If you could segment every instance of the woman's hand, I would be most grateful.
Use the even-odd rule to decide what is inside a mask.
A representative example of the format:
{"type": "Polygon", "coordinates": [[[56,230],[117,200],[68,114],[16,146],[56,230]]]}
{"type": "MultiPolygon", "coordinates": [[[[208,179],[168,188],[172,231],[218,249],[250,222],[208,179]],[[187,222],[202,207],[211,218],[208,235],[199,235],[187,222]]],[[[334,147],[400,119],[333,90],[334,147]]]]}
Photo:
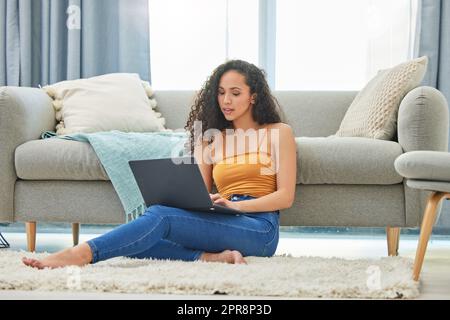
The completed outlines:
{"type": "Polygon", "coordinates": [[[210,194],[211,200],[212,200],[214,204],[220,205],[237,210],[240,210],[239,203],[237,202],[233,202],[221,197],[219,193],[215,193],[217,194],[210,194]]]}
{"type": "Polygon", "coordinates": [[[220,195],[219,193],[211,194],[211,193],[209,194],[211,199],[213,202],[218,199],[222,197],[220,195]]]}

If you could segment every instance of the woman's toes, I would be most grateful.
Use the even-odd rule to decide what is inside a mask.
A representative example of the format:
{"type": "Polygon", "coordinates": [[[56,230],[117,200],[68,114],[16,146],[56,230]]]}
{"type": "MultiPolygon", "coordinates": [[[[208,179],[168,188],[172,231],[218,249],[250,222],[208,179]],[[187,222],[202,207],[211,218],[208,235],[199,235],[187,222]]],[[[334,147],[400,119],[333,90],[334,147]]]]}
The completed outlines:
{"type": "Polygon", "coordinates": [[[34,267],[38,267],[36,266],[40,263],[39,262],[38,260],[34,260],[31,262],[31,266],[34,267]]]}
{"type": "Polygon", "coordinates": [[[23,263],[28,266],[31,266],[32,262],[33,264],[34,259],[23,257],[22,260],[23,263]]]}
{"type": "Polygon", "coordinates": [[[36,259],[28,258],[24,257],[23,259],[22,257],[22,262],[27,266],[35,268],[42,269],[44,268],[44,266],[42,262],[36,259]]]}
{"type": "Polygon", "coordinates": [[[247,263],[242,255],[239,251],[234,250],[233,252],[232,250],[233,257],[234,259],[234,263],[239,264],[247,264],[247,263]]]}

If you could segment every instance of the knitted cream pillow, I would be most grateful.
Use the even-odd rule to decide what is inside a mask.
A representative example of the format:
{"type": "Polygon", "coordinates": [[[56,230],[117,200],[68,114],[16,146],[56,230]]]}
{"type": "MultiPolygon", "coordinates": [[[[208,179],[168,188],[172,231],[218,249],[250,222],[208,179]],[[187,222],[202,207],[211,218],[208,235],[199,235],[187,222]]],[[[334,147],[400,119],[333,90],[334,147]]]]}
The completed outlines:
{"type": "Polygon", "coordinates": [[[403,97],[411,90],[420,85],[426,71],[428,60],[425,56],[398,65],[390,69],[382,70],[361,90],[352,103],[346,113],[342,121],[339,129],[335,135],[342,137],[362,137],[386,140],[390,140],[395,136],[398,110],[403,97]]]}
{"type": "Polygon", "coordinates": [[[60,123],[56,126],[57,134],[61,135],[81,132],[89,133],[116,130],[126,132],[151,132],[164,130],[165,119],[153,110],[156,106],[156,101],[152,98],[153,92],[148,82],[143,82],[137,74],[115,73],[84,79],[60,82],[43,88],[52,99],[56,114],[56,120],[60,123]]]}

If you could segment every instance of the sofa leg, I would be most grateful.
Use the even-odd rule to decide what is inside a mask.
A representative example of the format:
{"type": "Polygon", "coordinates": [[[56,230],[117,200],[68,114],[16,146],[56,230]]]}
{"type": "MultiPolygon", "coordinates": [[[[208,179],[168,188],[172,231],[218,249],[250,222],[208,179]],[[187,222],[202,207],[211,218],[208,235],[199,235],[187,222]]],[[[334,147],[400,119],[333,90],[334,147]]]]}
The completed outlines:
{"type": "Polygon", "coordinates": [[[389,256],[396,256],[398,255],[398,251],[400,234],[400,228],[398,227],[387,227],[386,230],[387,237],[388,253],[389,256]]]}
{"type": "Polygon", "coordinates": [[[36,222],[26,222],[26,226],[27,244],[27,249],[29,252],[33,252],[35,251],[36,239],[36,222]]]}
{"type": "Polygon", "coordinates": [[[79,234],[80,224],[78,223],[72,223],[72,228],[73,244],[74,246],[78,245],[79,241],[79,234]]]}
{"type": "Polygon", "coordinates": [[[450,198],[450,193],[438,192],[433,192],[429,197],[425,210],[423,218],[421,225],[420,233],[418,245],[416,252],[415,260],[413,270],[413,280],[418,281],[421,270],[422,267],[427,246],[435,221],[437,214],[437,207],[442,198],[450,198]]]}

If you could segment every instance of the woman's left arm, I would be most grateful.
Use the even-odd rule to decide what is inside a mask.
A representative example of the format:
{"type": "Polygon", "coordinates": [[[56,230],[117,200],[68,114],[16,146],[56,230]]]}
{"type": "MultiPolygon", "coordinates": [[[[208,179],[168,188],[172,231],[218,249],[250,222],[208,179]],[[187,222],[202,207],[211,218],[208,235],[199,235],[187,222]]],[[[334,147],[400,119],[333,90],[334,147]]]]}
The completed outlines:
{"type": "Polygon", "coordinates": [[[295,198],[297,161],[295,137],[290,126],[285,124],[281,124],[274,128],[279,130],[279,139],[274,144],[275,150],[277,157],[276,171],[277,175],[277,191],[257,199],[236,202],[232,202],[221,198],[214,203],[225,205],[245,212],[267,212],[286,209],[291,207],[295,198]]]}

